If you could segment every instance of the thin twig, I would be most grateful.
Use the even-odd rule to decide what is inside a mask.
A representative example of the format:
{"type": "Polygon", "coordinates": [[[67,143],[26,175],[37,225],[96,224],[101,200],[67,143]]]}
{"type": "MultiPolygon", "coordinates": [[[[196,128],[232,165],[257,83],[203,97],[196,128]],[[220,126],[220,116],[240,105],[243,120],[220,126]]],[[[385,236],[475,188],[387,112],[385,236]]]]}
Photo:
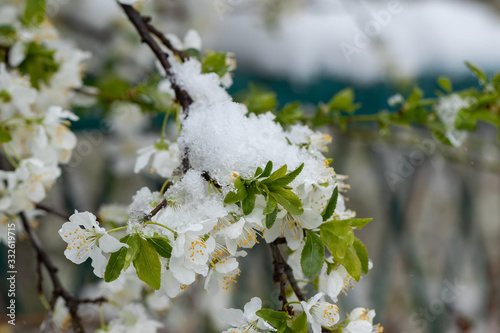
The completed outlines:
{"type": "MultiPolygon", "coordinates": [[[[168,202],[166,198],[156,205],[156,206],[151,212],[144,217],[145,220],[148,221],[153,217],[163,208],[167,206],[168,202]]],[[[164,191],[166,192],[173,184],[173,182],[169,181],[165,186],[164,191]]]]}
{"type": "Polygon", "coordinates": [[[279,261],[283,267],[284,273],[285,273],[289,283],[293,290],[299,301],[307,301],[301,290],[293,274],[293,270],[288,264],[284,258],[279,250],[278,245],[284,243],[278,239],[270,244],[272,252],[273,250],[273,255],[276,255],[279,261]]]}
{"type": "Polygon", "coordinates": [[[167,199],[165,198],[147,215],[146,215],[144,219],[149,221],[154,216],[163,208],[166,207],[167,203],[167,199]]]}
{"type": "MultiPolygon", "coordinates": [[[[165,73],[170,82],[175,93],[176,99],[183,109],[184,118],[188,118],[189,107],[193,102],[193,100],[189,94],[177,84],[174,74],[172,71],[172,67],[168,59],[168,54],[165,53],[151,35],[150,27],[153,26],[149,23],[149,19],[142,16],[133,6],[120,4],[125,13],[136,29],[142,40],[142,42],[147,44],[153,52],[165,71],[165,73]]],[[[189,156],[189,151],[187,146],[184,151],[184,155],[182,161],[182,172],[185,173],[190,169],[189,156]]],[[[167,38],[163,36],[162,38],[167,38]]]]}
{"type": "Polygon", "coordinates": [[[270,243],[271,250],[273,259],[273,280],[275,283],[279,283],[280,287],[279,299],[282,303],[282,310],[287,312],[291,315],[293,315],[293,310],[291,306],[287,305],[288,301],[286,295],[286,277],[284,272],[283,259],[280,252],[277,244],[273,242],[274,243],[270,243]]]}
{"type": "Polygon", "coordinates": [[[75,332],[80,333],[85,332],[82,320],[78,314],[78,306],[83,303],[94,303],[99,304],[107,301],[105,298],[89,299],[85,299],[81,300],[72,296],[64,287],[61,282],[57,273],[58,269],[45,251],[38,237],[33,230],[24,212],[18,213],[28,238],[36,253],[37,263],[37,271],[39,275],[39,280],[38,287],[41,294],[41,280],[42,278],[41,265],[45,266],[53,286],[52,297],[50,303],[51,310],[54,310],[57,298],[61,297],[64,299],[72,319],[73,328],[75,332]]]}
{"type": "Polygon", "coordinates": [[[57,216],[68,221],[70,216],[67,214],[56,210],[52,208],[42,204],[36,204],[36,208],[42,210],[46,211],[46,212],[57,216]]]}
{"type": "Polygon", "coordinates": [[[284,270],[284,271],[293,290],[300,302],[301,301],[306,301],[306,299],[301,290],[294,276],[293,271],[293,270],[283,258],[284,270]]]}
{"type": "Polygon", "coordinates": [[[189,106],[193,103],[193,100],[189,94],[177,84],[174,75],[172,71],[172,67],[168,59],[168,55],[162,51],[160,47],[155,40],[151,37],[149,26],[151,26],[133,6],[121,4],[121,6],[129,19],[136,29],[142,40],[142,42],[147,44],[153,52],[165,71],[167,76],[171,83],[177,100],[182,107],[186,117],[187,115],[189,106]]]}
{"type": "Polygon", "coordinates": [[[307,301],[301,290],[296,280],[292,268],[288,264],[281,253],[279,249],[279,244],[282,244],[282,238],[279,238],[273,242],[269,244],[272,252],[273,258],[274,272],[273,277],[274,281],[280,283],[280,299],[283,303],[283,310],[287,311],[293,316],[293,309],[289,306],[285,308],[287,301],[285,293],[285,285],[286,283],[285,278],[287,279],[298,300],[301,301],[307,301]]]}
{"type": "Polygon", "coordinates": [[[170,41],[162,32],[157,29],[151,24],[149,23],[151,19],[150,17],[143,17],[149,31],[154,35],[169,49],[184,62],[185,61],[189,59],[189,55],[175,48],[170,41]]]}

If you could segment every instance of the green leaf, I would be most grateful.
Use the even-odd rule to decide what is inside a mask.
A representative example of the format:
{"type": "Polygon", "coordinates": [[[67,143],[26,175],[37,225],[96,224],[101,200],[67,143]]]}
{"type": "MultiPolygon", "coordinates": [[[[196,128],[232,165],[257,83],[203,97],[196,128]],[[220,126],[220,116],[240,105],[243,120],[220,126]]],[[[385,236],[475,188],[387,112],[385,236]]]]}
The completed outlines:
{"type": "Polygon", "coordinates": [[[169,242],[169,239],[163,236],[157,235],[153,236],[155,237],[150,237],[146,238],[146,241],[154,247],[157,253],[161,256],[166,258],[170,258],[171,257],[172,247],[169,242]]]}
{"type": "Polygon", "coordinates": [[[239,98],[239,101],[243,103],[247,106],[248,113],[261,114],[269,111],[273,111],[277,107],[278,103],[276,93],[271,91],[266,91],[265,89],[256,86],[250,83],[248,91],[243,98],[239,98]]]}
{"type": "Polygon", "coordinates": [[[492,84],[498,89],[500,86],[500,72],[496,74],[495,75],[492,80],[492,84]]]}
{"type": "Polygon", "coordinates": [[[53,74],[59,69],[59,65],[55,62],[54,57],[55,50],[48,50],[42,45],[35,42],[28,43],[26,50],[26,56],[19,66],[20,71],[24,74],[29,75],[32,86],[38,89],[41,82],[48,83],[53,74]]]}
{"type": "Polygon", "coordinates": [[[336,260],[344,257],[345,254],[349,247],[351,247],[354,241],[354,233],[351,227],[347,221],[333,221],[324,223],[320,227],[320,235],[321,239],[332,255],[336,260]]]}
{"type": "Polygon", "coordinates": [[[261,167],[258,167],[255,172],[254,174],[254,178],[256,178],[260,175],[262,174],[263,170],[261,167]]]}
{"type": "Polygon", "coordinates": [[[336,262],[340,263],[345,268],[349,275],[350,275],[357,281],[359,281],[361,275],[362,265],[354,246],[350,246],[347,250],[342,258],[334,258],[336,262]]]}
{"type": "Polygon", "coordinates": [[[357,229],[361,229],[368,223],[374,219],[372,218],[363,218],[365,219],[353,218],[355,219],[350,219],[344,220],[342,220],[346,222],[352,227],[356,227],[357,229]]]}
{"type": "Polygon", "coordinates": [[[469,62],[467,60],[465,63],[466,65],[473,73],[478,79],[480,84],[483,85],[484,85],[488,82],[486,74],[478,68],[469,62]]]}
{"type": "Polygon", "coordinates": [[[300,173],[304,167],[304,163],[303,162],[300,166],[293,171],[278,179],[271,182],[265,182],[270,186],[280,186],[282,187],[287,185],[293,181],[300,173]]]}
{"type": "Polygon", "coordinates": [[[278,328],[284,325],[286,326],[286,323],[288,318],[288,314],[285,312],[281,311],[277,311],[269,309],[261,309],[256,312],[256,315],[263,319],[269,323],[276,328],[278,328]]]}
{"type": "Polygon", "coordinates": [[[227,73],[229,67],[226,63],[226,52],[220,52],[216,53],[212,53],[207,56],[203,61],[202,66],[202,73],[208,73],[212,72],[217,74],[220,77],[227,73]]]}
{"type": "Polygon", "coordinates": [[[275,193],[274,191],[270,192],[271,196],[290,213],[296,215],[301,215],[303,212],[302,204],[299,198],[292,192],[289,190],[281,189],[275,193]]]}
{"type": "Polygon", "coordinates": [[[133,263],[136,270],[139,278],[155,290],[159,290],[161,283],[161,266],[158,254],[155,249],[150,243],[145,240],[141,238],[140,241],[140,250],[137,255],[133,263]]]}
{"type": "Polygon", "coordinates": [[[323,221],[327,221],[333,214],[336,208],[338,197],[338,186],[337,186],[332,193],[332,195],[327,204],[327,205],[321,214],[323,218],[323,221]]]}
{"type": "Polygon", "coordinates": [[[264,171],[262,173],[258,178],[269,177],[272,171],[273,165],[272,161],[268,161],[268,162],[265,167],[264,171]]]}
{"type": "Polygon", "coordinates": [[[119,241],[128,245],[128,249],[126,253],[125,261],[124,266],[124,270],[126,270],[136,257],[140,249],[140,242],[141,238],[136,234],[132,235],[128,235],[119,240],[119,241]]]}
{"type": "Polygon", "coordinates": [[[201,54],[199,50],[194,48],[189,48],[183,51],[183,52],[189,56],[191,57],[195,57],[196,59],[201,60],[201,54]]]}
{"type": "Polygon", "coordinates": [[[272,182],[278,179],[284,177],[287,171],[287,166],[286,164],[274,172],[266,179],[262,181],[262,183],[267,184],[272,182]]]}
{"type": "Polygon", "coordinates": [[[320,237],[308,230],[306,232],[306,241],[301,254],[301,265],[304,275],[310,278],[315,276],[321,269],[323,265],[325,256],[325,249],[320,237]]]}
{"type": "Polygon", "coordinates": [[[335,94],[328,104],[329,110],[332,111],[336,110],[341,111],[353,112],[360,107],[360,104],[353,104],[354,98],[354,92],[352,88],[346,88],[335,94]]]}
{"type": "MultiPolygon", "coordinates": [[[[114,100],[115,99],[123,98],[124,95],[128,94],[129,90],[131,89],[131,85],[127,81],[122,78],[115,75],[108,75],[99,80],[96,86],[105,96],[110,98],[114,100]]],[[[152,89],[148,89],[147,92],[145,91],[144,93],[150,93],[152,89]]]]}
{"type": "Polygon", "coordinates": [[[429,128],[429,130],[433,133],[434,137],[442,143],[449,146],[452,146],[452,144],[448,138],[446,136],[446,126],[441,122],[436,120],[428,124],[429,128]]]}
{"type": "Polygon", "coordinates": [[[0,127],[0,143],[6,143],[11,141],[12,139],[12,137],[10,133],[5,127],[1,126],[0,127]]]}
{"type": "Polygon", "coordinates": [[[291,125],[292,125],[303,119],[303,112],[301,109],[301,103],[299,102],[292,102],[294,103],[289,103],[284,106],[276,115],[276,119],[280,124],[291,125]]]}
{"type": "Polygon", "coordinates": [[[474,115],[466,109],[460,109],[457,114],[455,120],[455,128],[461,130],[465,130],[474,131],[476,128],[477,121],[474,115]]]}
{"type": "Polygon", "coordinates": [[[24,14],[21,20],[24,25],[28,27],[40,25],[44,21],[45,17],[45,6],[46,8],[45,0],[26,0],[26,6],[24,14]]]}
{"type": "MultiPolygon", "coordinates": [[[[16,29],[13,27],[9,25],[0,25],[0,44],[6,46],[10,46],[14,44],[16,40],[16,29]]],[[[0,55],[6,56],[3,54],[8,51],[4,49],[0,49],[0,55]]]]}
{"type": "Polygon", "coordinates": [[[276,218],[278,210],[276,206],[275,208],[271,213],[266,215],[266,228],[269,229],[274,225],[276,218]]]}
{"type": "Polygon", "coordinates": [[[120,275],[125,263],[125,259],[127,251],[127,247],[122,247],[118,251],[111,254],[104,274],[104,281],[109,282],[116,280],[120,275]]]}
{"type": "Polygon", "coordinates": [[[226,204],[231,204],[239,202],[243,200],[247,197],[247,189],[241,177],[238,177],[235,182],[236,193],[231,191],[227,194],[224,200],[225,205],[226,204]]]}
{"type": "Polygon", "coordinates": [[[249,215],[253,210],[255,206],[256,195],[258,192],[255,183],[251,183],[251,184],[247,191],[247,195],[242,201],[242,208],[243,212],[245,215],[249,215]]]}
{"type": "Polygon", "coordinates": [[[307,333],[308,331],[307,317],[304,311],[294,320],[294,322],[291,328],[293,333],[307,333]]]}
{"type": "Polygon", "coordinates": [[[354,241],[353,246],[359,259],[361,263],[361,272],[364,274],[368,274],[368,270],[369,262],[368,252],[366,247],[361,241],[361,240],[355,237],[354,241]]]}
{"type": "Polygon", "coordinates": [[[417,86],[415,86],[411,94],[408,98],[407,102],[410,107],[416,107],[417,105],[421,100],[423,96],[423,91],[417,86]]]}
{"type": "Polygon", "coordinates": [[[437,80],[438,84],[442,89],[448,93],[451,93],[453,89],[452,83],[451,83],[450,79],[444,76],[440,76],[437,80]]]}
{"type": "Polygon", "coordinates": [[[274,211],[277,207],[277,203],[275,199],[270,196],[268,196],[267,199],[266,206],[263,212],[264,215],[268,215],[274,212],[274,211]]]}

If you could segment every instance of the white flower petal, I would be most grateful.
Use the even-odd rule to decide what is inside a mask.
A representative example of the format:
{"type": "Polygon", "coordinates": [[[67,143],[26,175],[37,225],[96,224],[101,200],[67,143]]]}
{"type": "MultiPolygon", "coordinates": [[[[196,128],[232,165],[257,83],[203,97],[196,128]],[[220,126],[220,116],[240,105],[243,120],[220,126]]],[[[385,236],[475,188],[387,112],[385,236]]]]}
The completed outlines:
{"type": "Polygon", "coordinates": [[[121,248],[125,246],[127,247],[129,246],[123,243],[122,243],[107,233],[106,233],[100,237],[99,241],[99,245],[98,245],[101,250],[107,253],[112,253],[117,251],[121,248]]]}
{"type": "Polygon", "coordinates": [[[218,314],[219,319],[224,322],[229,324],[235,327],[243,326],[247,323],[246,319],[242,311],[238,309],[221,309],[218,314]]]}
{"type": "Polygon", "coordinates": [[[93,271],[96,276],[102,278],[104,274],[107,263],[108,260],[106,258],[102,253],[97,247],[94,247],[93,249],[89,251],[90,253],[89,257],[92,259],[92,266],[94,269],[93,271]]]}

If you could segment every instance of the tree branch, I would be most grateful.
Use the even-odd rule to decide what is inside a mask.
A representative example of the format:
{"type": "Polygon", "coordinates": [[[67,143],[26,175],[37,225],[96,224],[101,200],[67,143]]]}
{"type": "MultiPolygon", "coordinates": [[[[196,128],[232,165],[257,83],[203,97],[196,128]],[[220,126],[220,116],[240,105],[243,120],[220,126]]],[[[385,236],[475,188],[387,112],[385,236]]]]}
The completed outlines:
{"type": "MultiPolygon", "coordinates": [[[[164,34],[153,26],[150,22],[151,18],[143,16],[132,6],[128,5],[120,4],[128,18],[135,27],[143,42],[147,44],[155,55],[163,67],[175,93],[176,99],[183,109],[184,117],[187,118],[189,107],[194,101],[189,94],[177,84],[171,65],[168,59],[168,54],[165,53],[151,35],[152,34],[158,38],[162,43],[183,61],[189,58],[187,54],[175,48],[164,34]]],[[[184,151],[184,155],[181,164],[180,169],[183,175],[191,168],[189,160],[189,150],[187,146],[184,151]]],[[[149,220],[154,216],[163,208],[167,205],[167,200],[163,199],[144,219],[149,220]]],[[[208,181],[212,181],[217,188],[221,187],[215,180],[211,178],[207,171],[201,174],[208,181]]]]}
{"type": "Polygon", "coordinates": [[[69,217],[70,217],[68,214],[58,211],[52,208],[42,204],[36,204],[36,208],[42,210],[46,211],[46,212],[57,216],[65,220],[69,221],[69,217]]]}
{"type": "Polygon", "coordinates": [[[307,300],[303,294],[294,276],[293,271],[293,270],[283,258],[284,270],[286,275],[291,286],[299,301],[305,301],[307,300]]]}
{"type": "Polygon", "coordinates": [[[162,32],[157,29],[151,24],[149,23],[151,19],[150,17],[142,17],[145,22],[149,31],[159,39],[163,44],[163,45],[169,49],[184,62],[188,59],[189,59],[189,55],[175,48],[170,41],[162,32]]]}
{"type": "Polygon", "coordinates": [[[48,255],[45,251],[38,237],[32,229],[24,212],[18,213],[28,238],[36,253],[37,263],[37,271],[39,275],[38,291],[41,295],[42,291],[42,276],[41,265],[45,266],[53,286],[52,298],[50,301],[51,310],[54,310],[57,298],[62,297],[63,298],[71,316],[74,332],[81,333],[85,332],[82,320],[78,314],[78,306],[83,303],[98,303],[98,304],[108,301],[104,298],[90,299],[79,299],[72,296],[64,287],[61,282],[57,273],[58,269],[53,263],[48,255]]]}
{"type": "Polygon", "coordinates": [[[283,259],[280,252],[277,244],[273,242],[269,244],[271,249],[273,260],[273,280],[275,283],[279,283],[280,287],[279,299],[282,303],[282,310],[287,312],[291,315],[293,315],[293,310],[291,306],[287,306],[288,301],[286,295],[286,277],[284,272],[283,259]]]}
{"type": "MultiPolygon", "coordinates": [[[[165,53],[151,35],[153,32],[164,44],[169,45],[171,50],[175,50],[166,37],[149,23],[149,18],[142,16],[133,6],[121,4],[120,5],[129,19],[136,29],[142,40],[142,42],[148,45],[159,61],[165,71],[166,75],[170,82],[175,93],[177,102],[180,104],[183,109],[184,117],[187,118],[189,111],[189,107],[193,102],[192,97],[176,83],[175,77],[172,71],[172,67],[168,59],[168,54],[165,53]]],[[[189,152],[187,146],[184,151],[184,155],[182,161],[182,172],[185,173],[190,169],[189,156],[188,158],[189,152]]]]}
{"type": "Polygon", "coordinates": [[[288,311],[292,315],[292,309],[289,305],[286,309],[285,305],[287,302],[285,291],[286,279],[288,281],[299,301],[307,301],[301,290],[294,276],[292,268],[288,264],[282,255],[279,249],[279,244],[283,244],[282,238],[279,238],[273,242],[269,244],[272,252],[274,269],[273,278],[276,283],[280,282],[280,294],[279,298],[283,304],[283,310],[288,311]]]}
{"type": "MultiPolygon", "coordinates": [[[[188,108],[193,102],[193,100],[189,94],[176,83],[174,75],[172,72],[172,68],[168,59],[168,55],[162,51],[160,47],[152,37],[150,33],[150,27],[154,27],[148,23],[148,19],[143,17],[133,6],[121,4],[121,6],[127,16],[138,32],[142,40],[142,42],[147,44],[160,62],[166,73],[167,78],[170,80],[178,102],[179,102],[183,109],[187,118],[188,108]]],[[[167,41],[166,37],[161,37],[167,41]]],[[[154,30],[160,33],[155,28],[154,30]]]]}

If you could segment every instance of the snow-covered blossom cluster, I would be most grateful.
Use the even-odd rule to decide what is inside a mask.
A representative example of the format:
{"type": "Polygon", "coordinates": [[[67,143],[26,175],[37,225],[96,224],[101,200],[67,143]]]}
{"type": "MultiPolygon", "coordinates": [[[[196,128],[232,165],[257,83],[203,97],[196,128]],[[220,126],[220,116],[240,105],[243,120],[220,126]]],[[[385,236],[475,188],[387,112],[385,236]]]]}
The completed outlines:
{"type": "MultiPolygon", "coordinates": [[[[159,35],[151,25],[146,29],[162,42],[161,48],[167,60],[157,64],[160,80],[114,95],[101,95],[101,90],[82,86],[84,61],[91,56],[60,37],[59,33],[46,16],[46,1],[9,2],[0,6],[0,144],[2,148],[0,178],[0,229],[24,214],[30,219],[41,213],[36,208],[61,174],[61,165],[69,162],[78,139],[68,127],[79,118],[71,111],[78,93],[91,96],[98,103],[107,102],[114,123],[109,128],[121,143],[118,150],[108,150],[110,155],[123,157],[112,168],[122,174],[146,170],[164,184],[159,190],[146,187],[139,189],[127,205],[103,205],[97,214],[85,211],[75,211],[58,231],[65,244],[64,256],[77,265],[90,259],[94,274],[103,280],[99,285],[100,294],[107,299],[106,309],[113,308],[115,316],[101,325],[101,332],[155,332],[164,325],[149,315],[170,309],[173,300],[200,279],[208,295],[214,295],[236,283],[241,272],[240,262],[257,243],[268,243],[289,250],[288,262],[303,286],[304,281],[318,275],[318,293],[310,299],[301,298],[291,302],[300,305],[303,324],[317,333],[324,327],[339,325],[339,307],[325,301],[325,294],[335,303],[339,294],[351,287],[368,264],[368,256],[353,235],[353,230],[366,224],[345,207],[345,176],[336,174],[324,154],[332,138],[300,124],[283,127],[272,112],[254,114],[243,104],[235,102],[226,90],[231,86],[235,62],[231,53],[202,52],[201,37],[191,29],[182,40],[173,34],[159,35]],[[148,118],[144,116],[150,106],[164,118],[161,135],[153,140],[142,139],[148,118]],[[346,240],[338,249],[327,239],[337,232],[346,240]],[[176,139],[167,134],[170,120],[175,120],[176,139]],[[325,257],[325,246],[332,254],[325,257]],[[187,97],[183,103],[179,97],[183,94],[187,97]]],[[[266,319],[260,311],[262,303],[256,296],[243,310],[226,310],[221,313],[232,327],[225,332],[275,332],[279,325],[266,319]]],[[[43,330],[65,330],[75,318],[75,301],[58,286],[50,302],[51,312],[43,330]]],[[[374,312],[364,311],[341,323],[346,330],[362,319],[371,324],[374,312]]],[[[143,1],[117,1],[126,11],[142,5],[143,1]]],[[[286,315],[286,325],[300,319],[286,315]]],[[[50,263],[43,262],[53,277],[50,263]]],[[[143,19],[140,24],[149,25],[148,20],[143,19]]]]}
{"type": "MultiPolygon", "coordinates": [[[[329,220],[348,220],[354,218],[355,213],[346,209],[343,194],[347,188],[343,181],[345,177],[335,173],[324,156],[331,137],[299,124],[284,128],[276,122],[273,113],[250,114],[244,104],[235,103],[225,89],[227,79],[212,72],[204,72],[200,61],[194,57],[183,60],[170,53],[173,83],[192,97],[193,102],[179,117],[181,131],[176,142],[165,140],[164,135],[152,145],[139,149],[135,169],[135,173],[149,166],[150,171],[163,179],[164,185],[159,193],[146,187],[139,190],[128,207],[113,205],[103,207],[99,215],[106,221],[113,222],[115,228],[107,231],[99,225],[95,216],[89,212],[75,213],[59,232],[68,245],[65,255],[73,262],[80,263],[91,257],[95,275],[105,278],[102,287],[104,296],[118,302],[140,302],[144,289],[149,296],[164,300],[164,306],[168,307],[170,298],[174,298],[200,278],[204,278],[204,289],[212,295],[236,282],[240,272],[238,259],[247,255],[247,251],[260,242],[271,243],[281,237],[292,251],[289,260],[300,280],[302,268],[299,262],[305,245],[306,231],[319,232],[319,228],[329,220]],[[116,231],[125,234],[119,241],[109,234],[116,231]],[[331,205],[332,198],[336,198],[334,208],[325,216],[331,205]],[[228,199],[240,196],[243,191],[250,198],[228,199]],[[141,280],[155,291],[151,292],[141,280]],[[147,272],[142,266],[146,262],[147,272]]],[[[354,280],[342,265],[329,258],[320,272],[320,293],[307,302],[303,302],[303,309],[314,332],[319,332],[321,326],[332,327],[340,320],[337,306],[320,300],[325,292],[335,302],[339,293],[352,286],[354,280]]],[[[273,327],[254,313],[260,308],[260,300],[254,298],[242,314],[235,314],[229,323],[238,328],[226,332],[255,331],[273,331],[273,327]]],[[[199,48],[194,34],[189,33],[184,43],[199,48]]],[[[157,89],[171,90],[171,82],[166,80],[157,89]]],[[[109,331],[123,324],[117,319],[108,326],[109,331]]],[[[170,37],[179,48],[186,49],[180,40],[170,37]]],[[[151,324],[151,332],[157,327],[151,324]]]]}
{"type": "Polygon", "coordinates": [[[89,58],[89,54],[76,48],[70,43],[60,38],[57,31],[48,20],[35,24],[31,22],[27,24],[20,5],[4,5],[0,9],[0,24],[3,28],[0,43],[4,53],[0,63],[0,142],[5,160],[10,166],[5,165],[0,172],[0,201],[1,213],[0,229],[12,220],[17,220],[17,214],[23,210],[31,216],[36,215],[35,205],[45,198],[47,192],[62,172],[58,165],[69,161],[72,151],[76,144],[76,137],[69,129],[70,121],[75,121],[79,119],[68,109],[75,89],[82,86],[83,61],[89,58]]]}

